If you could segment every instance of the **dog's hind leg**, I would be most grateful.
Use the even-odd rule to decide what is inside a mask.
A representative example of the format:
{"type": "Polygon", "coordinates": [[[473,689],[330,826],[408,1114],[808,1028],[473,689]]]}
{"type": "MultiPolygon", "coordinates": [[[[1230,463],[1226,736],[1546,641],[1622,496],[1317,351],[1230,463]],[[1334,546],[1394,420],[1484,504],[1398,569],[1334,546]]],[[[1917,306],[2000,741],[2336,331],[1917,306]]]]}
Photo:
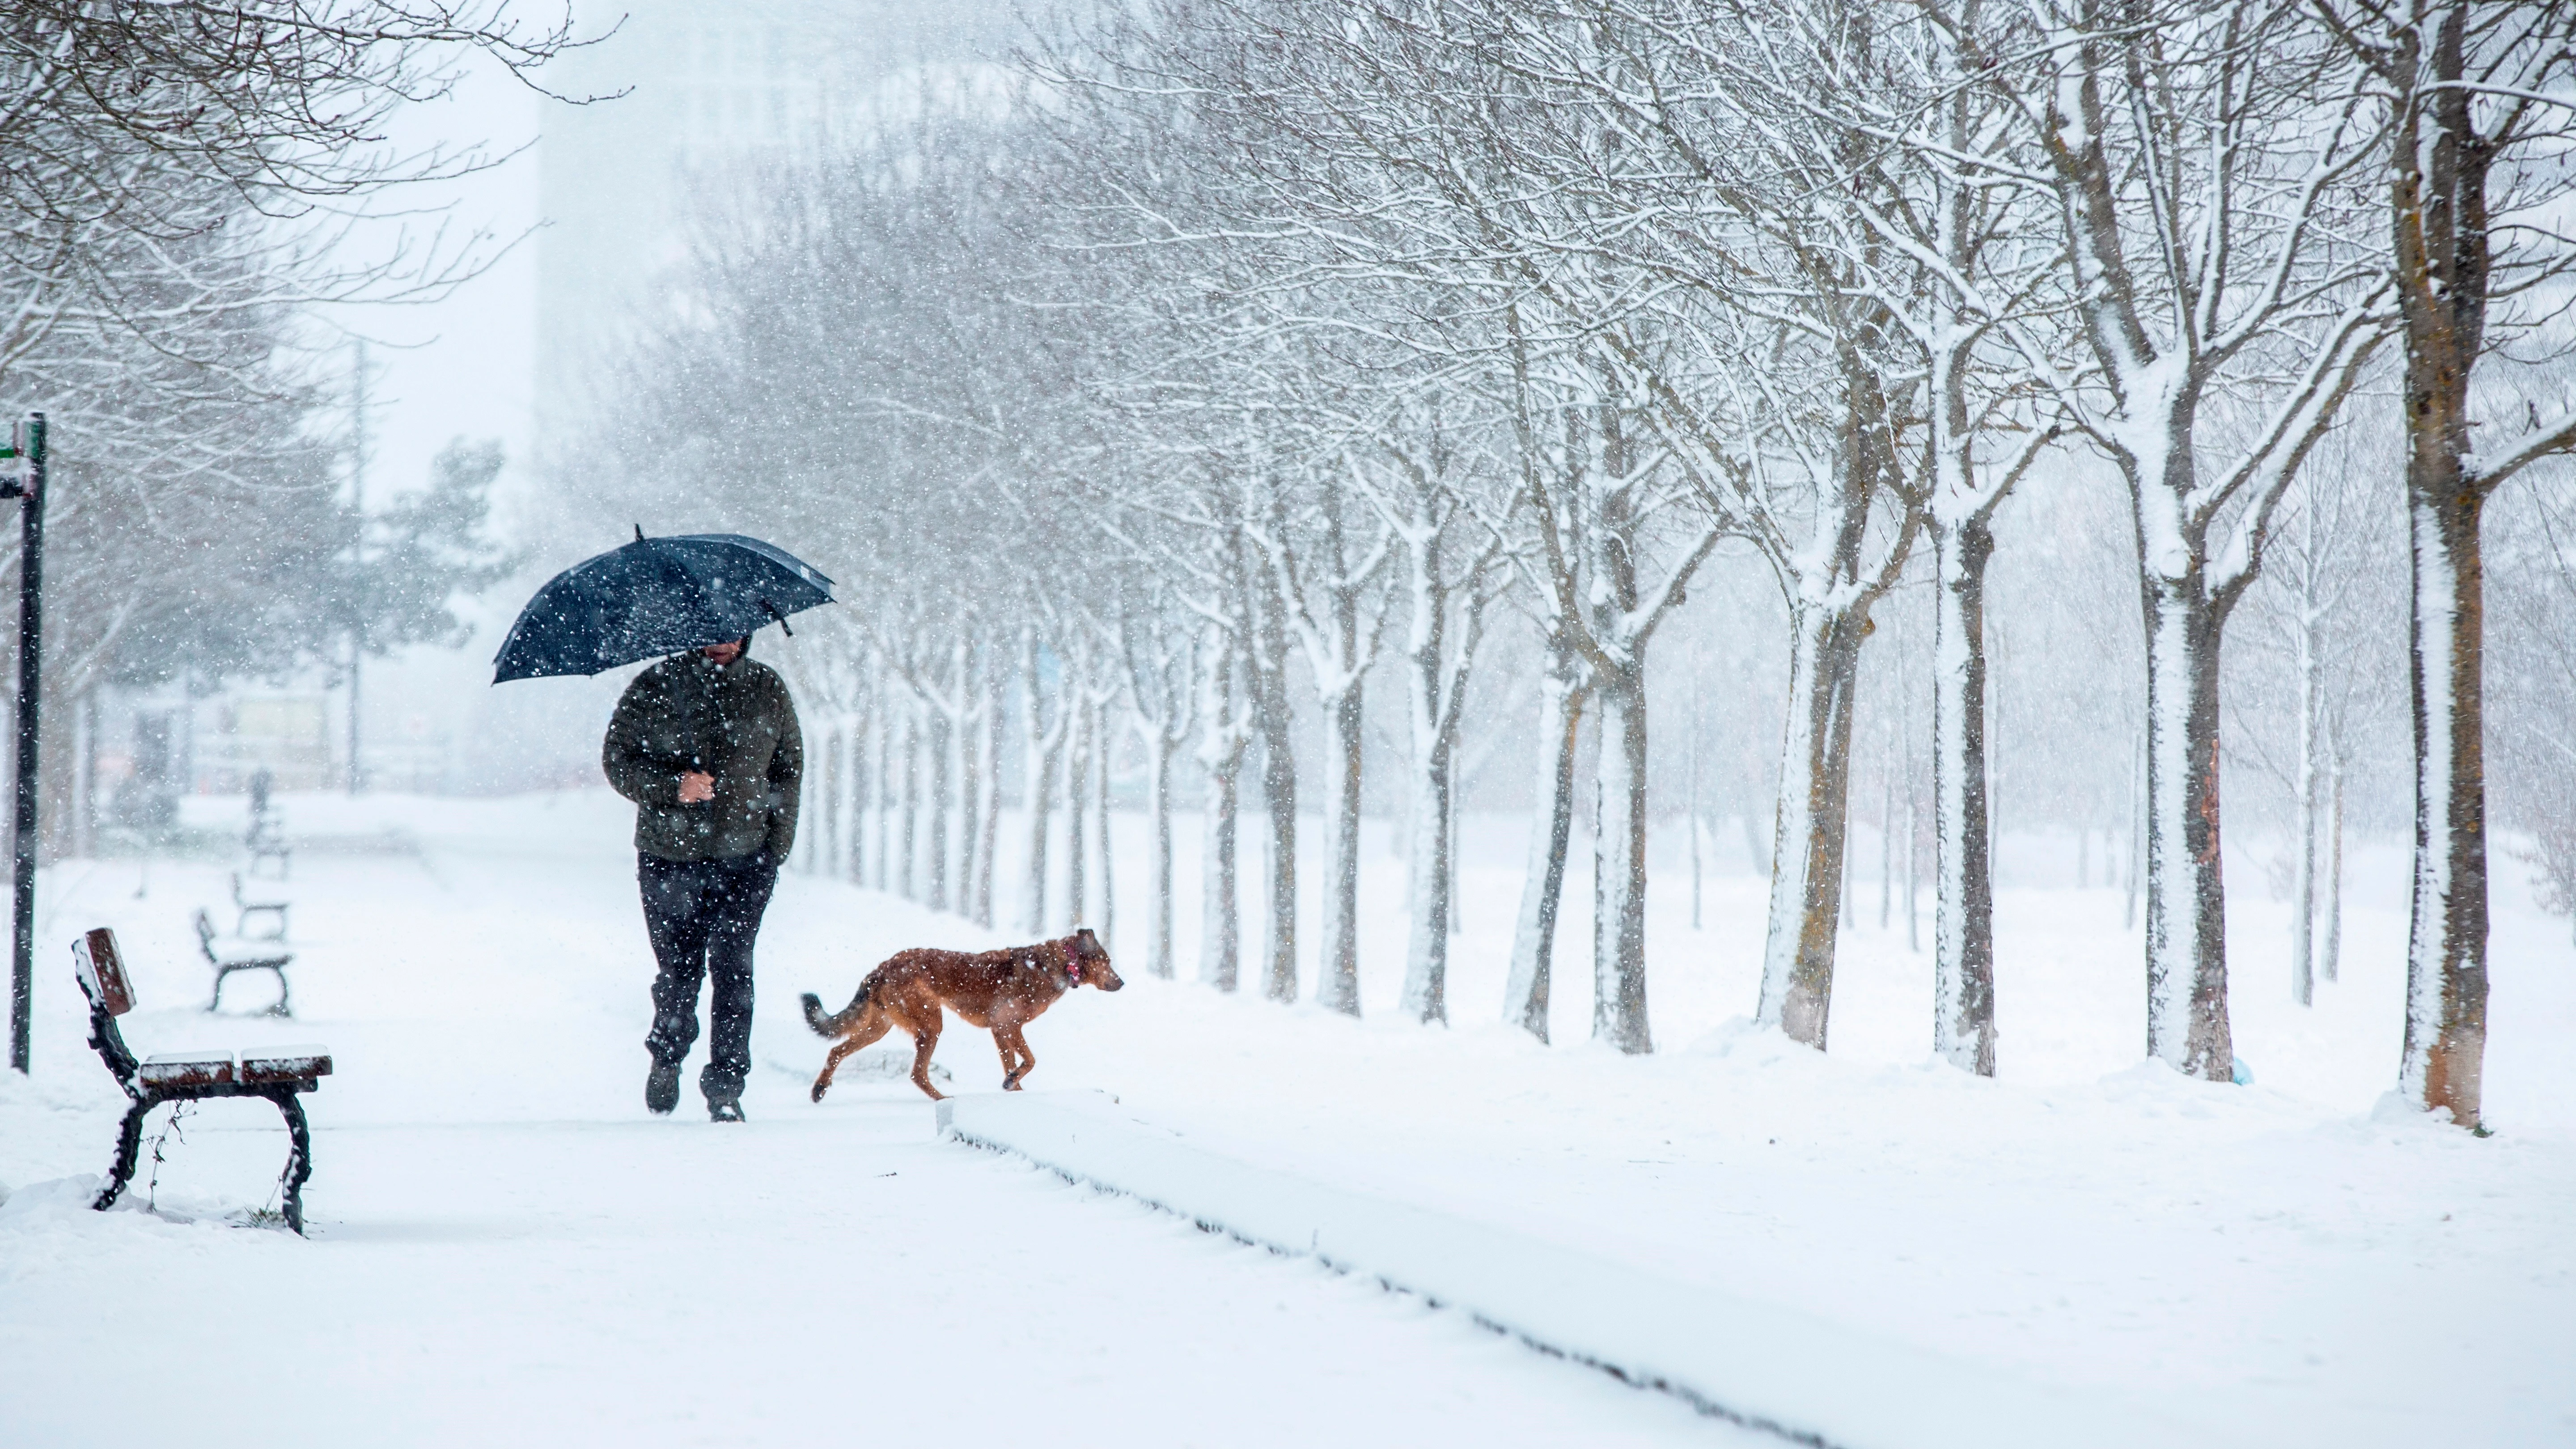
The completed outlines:
{"type": "Polygon", "coordinates": [[[811,1101],[820,1102],[829,1088],[839,1065],[850,1055],[872,1044],[887,1034],[891,1024],[880,1016],[839,1042],[829,1052],[826,1063],[811,1088],[811,1101]]]}
{"type": "Polygon", "coordinates": [[[945,1096],[931,1084],[928,1072],[940,1035],[940,1022],[935,1018],[928,1023],[913,1029],[916,1052],[911,1078],[918,1087],[934,1100],[941,1100],[945,1096]]]}

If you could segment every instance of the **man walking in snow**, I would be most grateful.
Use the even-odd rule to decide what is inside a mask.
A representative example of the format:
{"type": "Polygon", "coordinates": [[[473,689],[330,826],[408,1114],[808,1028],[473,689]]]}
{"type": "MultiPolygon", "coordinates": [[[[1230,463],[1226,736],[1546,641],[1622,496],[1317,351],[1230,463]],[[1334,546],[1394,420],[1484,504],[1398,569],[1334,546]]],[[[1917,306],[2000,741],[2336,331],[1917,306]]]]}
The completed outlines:
{"type": "Polygon", "coordinates": [[[603,745],[603,767],[613,788],[637,805],[638,879],[648,931],[658,961],[646,1104],[656,1115],[671,1112],[679,1099],[679,1068],[699,1034],[697,1006],[702,980],[712,974],[709,1058],[699,1078],[713,1121],[743,1121],[740,1099],[749,1068],[754,941],[780,866],[794,841],[803,761],[800,728],[790,695],[776,672],[748,658],[748,638],[669,657],[641,672],[625,689],[603,745]]]}

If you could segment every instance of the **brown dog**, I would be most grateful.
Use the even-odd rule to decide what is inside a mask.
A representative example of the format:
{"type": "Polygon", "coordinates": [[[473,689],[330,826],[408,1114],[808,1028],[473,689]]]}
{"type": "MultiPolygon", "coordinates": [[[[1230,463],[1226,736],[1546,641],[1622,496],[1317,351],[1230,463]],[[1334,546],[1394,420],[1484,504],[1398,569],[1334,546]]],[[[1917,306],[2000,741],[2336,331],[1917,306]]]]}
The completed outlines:
{"type": "Polygon", "coordinates": [[[899,1026],[913,1037],[916,1054],[911,1079],[932,1099],[940,1099],[927,1074],[943,1025],[943,1007],[975,1026],[990,1029],[1001,1057],[1005,1090],[1017,1090],[1035,1063],[1021,1030],[1074,987],[1087,983],[1108,992],[1124,986],[1092,930],[1083,927],[1074,936],[979,954],[923,948],[902,950],[869,973],[847,1008],[827,1016],[817,995],[802,995],[806,1021],[819,1036],[839,1038],[811,1089],[812,1100],[821,1101],[842,1061],[899,1026]]]}

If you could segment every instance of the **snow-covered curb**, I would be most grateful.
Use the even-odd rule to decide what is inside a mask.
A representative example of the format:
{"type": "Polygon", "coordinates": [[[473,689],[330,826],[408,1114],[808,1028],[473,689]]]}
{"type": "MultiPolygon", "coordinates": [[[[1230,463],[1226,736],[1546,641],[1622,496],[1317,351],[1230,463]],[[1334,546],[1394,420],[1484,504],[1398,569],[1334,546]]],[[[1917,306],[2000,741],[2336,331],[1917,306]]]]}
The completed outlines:
{"type": "Polygon", "coordinates": [[[1868,1336],[1787,1309],[1672,1280],[1495,1226],[1250,1165],[1201,1148],[1122,1110],[1101,1094],[989,1094],[950,1097],[937,1106],[940,1132],[953,1139],[1025,1157],[1068,1178],[1134,1197],[1240,1239],[1371,1276],[1471,1315],[1540,1347],[1684,1397],[1714,1414],[1833,1449],[2125,1449],[2129,1446],[2219,1446],[2229,1439],[2209,1426],[2166,1420],[2120,1397],[2062,1390],[1868,1336]]]}

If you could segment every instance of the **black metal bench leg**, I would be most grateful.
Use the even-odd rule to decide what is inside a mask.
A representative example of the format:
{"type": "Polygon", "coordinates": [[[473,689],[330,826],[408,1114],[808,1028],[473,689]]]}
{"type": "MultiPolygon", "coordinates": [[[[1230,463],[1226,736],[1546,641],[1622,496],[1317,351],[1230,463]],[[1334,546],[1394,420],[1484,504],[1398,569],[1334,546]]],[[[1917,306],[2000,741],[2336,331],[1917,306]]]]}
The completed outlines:
{"type": "Polygon", "coordinates": [[[304,1225],[300,1193],[311,1172],[309,1130],[300,1103],[292,1090],[282,1090],[271,1095],[280,1110],[290,1134],[290,1152],[286,1170],[281,1179],[283,1194],[283,1208],[288,1226],[300,1236],[304,1233],[304,1225]]]}
{"type": "Polygon", "coordinates": [[[93,1203],[94,1210],[106,1210],[119,1198],[128,1185],[137,1168],[141,1132],[145,1118],[154,1107],[161,1104],[157,1098],[147,1095],[133,1102],[121,1123],[116,1154],[107,1183],[93,1203]]]}

